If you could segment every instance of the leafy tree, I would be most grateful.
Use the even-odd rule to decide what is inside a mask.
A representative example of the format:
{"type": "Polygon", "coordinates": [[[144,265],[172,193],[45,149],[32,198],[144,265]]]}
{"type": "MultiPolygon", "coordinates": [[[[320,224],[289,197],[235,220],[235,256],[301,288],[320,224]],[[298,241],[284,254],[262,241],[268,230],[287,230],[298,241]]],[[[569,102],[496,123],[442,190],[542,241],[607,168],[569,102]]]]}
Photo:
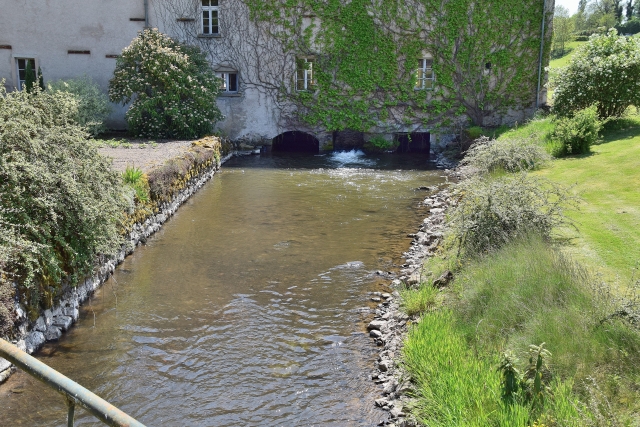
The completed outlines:
{"type": "Polygon", "coordinates": [[[569,14],[568,9],[562,6],[557,6],[555,9],[553,21],[553,42],[552,44],[554,53],[561,56],[565,55],[565,44],[571,40],[574,29],[574,23],[569,14]]]}
{"type": "Polygon", "coordinates": [[[41,90],[44,90],[45,88],[44,84],[44,80],[41,68],[39,66],[38,69],[38,85],[41,90]]]}
{"type": "Polygon", "coordinates": [[[619,116],[631,105],[640,105],[640,39],[618,36],[616,29],[611,29],[608,33],[600,35],[593,35],[585,45],[581,46],[573,56],[571,62],[563,70],[552,77],[551,85],[555,88],[554,97],[554,112],[561,116],[570,116],[576,111],[584,109],[597,103],[598,116],[603,119],[608,117],[619,116]]]}
{"type": "Polygon", "coordinates": [[[23,89],[27,91],[27,92],[31,92],[34,87],[36,83],[36,76],[35,71],[32,66],[30,60],[26,60],[25,75],[25,79],[23,85],[23,89]]]}
{"type": "Polygon", "coordinates": [[[167,137],[196,138],[211,132],[213,123],[221,119],[222,115],[217,107],[216,101],[220,85],[220,81],[215,75],[206,57],[199,48],[182,44],[161,33],[156,29],[145,29],[123,50],[122,55],[118,58],[114,75],[109,84],[109,97],[114,102],[125,104],[132,102],[126,116],[130,130],[135,135],[151,137],[167,137]]]}

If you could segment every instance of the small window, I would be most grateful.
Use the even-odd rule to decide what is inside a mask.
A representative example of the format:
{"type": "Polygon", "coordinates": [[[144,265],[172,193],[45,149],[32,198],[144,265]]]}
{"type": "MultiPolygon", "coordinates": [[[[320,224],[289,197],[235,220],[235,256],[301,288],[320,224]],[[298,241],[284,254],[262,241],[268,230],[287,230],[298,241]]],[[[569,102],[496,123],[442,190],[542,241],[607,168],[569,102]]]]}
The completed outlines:
{"type": "Polygon", "coordinates": [[[29,63],[32,69],[37,81],[37,71],[34,58],[18,58],[16,59],[18,82],[18,89],[23,90],[24,83],[26,79],[27,65],[29,63]]]}
{"type": "Polygon", "coordinates": [[[217,73],[218,77],[222,79],[221,88],[222,93],[238,93],[238,74],[235,72],[221,72],[217,73]]]}
{"type": "Polygon", "coordinates": [[[296,61],[296,90],[300,91],[313,90],[315,87],[316,81],[315,83],[313,64],[314,66],[314,58],[298,58],[296,61]]]}
{"type": "Polygon", "coordinates": [[[218,0],[202,0],[202,35],[215,35],[219,34],[219,13],[218,0]]]}
{"type": "Polygon", "coordinates": [[[435,77],[432,66],[433,60],[430,58],[422,58],[418,60],[418,67],[415,72],[416,76],[415,89],[422,90],[424,89],[429,90],[433,89],[435,80],[435,77]]]}

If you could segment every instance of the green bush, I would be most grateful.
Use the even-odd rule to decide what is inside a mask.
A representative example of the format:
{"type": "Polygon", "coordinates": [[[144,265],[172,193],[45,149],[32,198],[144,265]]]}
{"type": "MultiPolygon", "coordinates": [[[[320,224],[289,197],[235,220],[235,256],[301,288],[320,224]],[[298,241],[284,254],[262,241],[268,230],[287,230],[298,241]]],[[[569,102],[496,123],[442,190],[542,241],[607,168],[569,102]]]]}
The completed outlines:
{"type": "Polygon", "coordinates": [[[567,155],[583,154],[590,152],[590,147],[598,141],[599,133],[602,128],[602,124],[598,117],[597,109],[595,105],[588,108],[578,111],[571,117],[562,117],[557,120],[555,129],[552,135],[552,142],[550,143],[551,153],[554,157],[559,157],[567,155]]]}
{"type": "Polygon", "coordinates": [[[553,112],[559,116],[569,116],[578,111],[597,104],[598,116],[602,119],[610,117],[621,116],[629,105],[640,105],[640,92],[637,87],[637,83],[640,79],[640,39],[633,37],[629,38],[617,35],[616,31],[612,29],[606,34],[591,36],[588,42],[577,49],[568,65],[552,77],[551,84],[554,89],[554,101],[553,112]]]}
{"type": "Polygon", "coordinates": [[[543,165],[548,162],[550,158],[541,145],[538,137],[535,135],[530,137],[517,137],[509,138],[508,136],[498,139],[490,139],[486,137],[481,137],[477,139],[469,149],[461,164],[468,166],[478,173],[482,174],[486,174],[497,171],[515,172],[535,169],[543,165]]]}
{"type": "Polygon", "coordinates": [[[196,47],[184,45],[161,33],[156,29],[145,29],[123,50],[122,55],[118,58],[114,75],[109,84],[109,97],[114,102],[125,104],[132,103],[126,115],[130,131],[135,135],[146,137],[165,138],[169,137],[186,138],[195,138],[211,133],[213,123],[223,118],[216,104],[220,81],[215,75],[204,53],[196,47]]]}
{"type": "MultiPolygon", "coordinates": [[[[99,154],[93,145],[87,143],[87,134],[75,122],[79,102],[73,95],[63,92],[42,92],[37,86],[30,94],[25,91],[7,93],[0,83],[0,194],[0,286],[7,287],[13,281],[19,284],[17,291],[21,302],[26,303],[32,316],[37,315],[39,306],[47,307],[52,304],[63,282],[73,285],[94,267],[97,255],[114,253],[120,245],[119,226],[125,206],[120,177],[112,170],[110,161],[99,154]]],[[[0,319],[5,330],[8,319],[0,319]]]]}
{"type": "Polygon", "coordinates": [[[109,98],[89,76],[84,76],[79,78],[60,80],[48,84],[48,90],[65,92],[73,94],[78,99],[78,112],[75,118],[77,123],[86,129],[91,135],[96,136],[107,130],[103,121],[111,114],[112,109],[109,103],[109,98]]]}
{"type": "Polygon", "coordinates": [[[493,179],[478,177],[468,179],[457,185],[455,192],[458,202],[449,209],[448,217],[449,227],[446,240],[461,253],[480,253],[498,248],[517,237],[530,232],[535,231],[546,237],[550,237],[553,228],[568,222],[564,214],[565,208],[574,204],[574,200],[564,188],[553,182],[539,177],[532,177],[524,173],[514,176],[503,176],[493,179]]]}

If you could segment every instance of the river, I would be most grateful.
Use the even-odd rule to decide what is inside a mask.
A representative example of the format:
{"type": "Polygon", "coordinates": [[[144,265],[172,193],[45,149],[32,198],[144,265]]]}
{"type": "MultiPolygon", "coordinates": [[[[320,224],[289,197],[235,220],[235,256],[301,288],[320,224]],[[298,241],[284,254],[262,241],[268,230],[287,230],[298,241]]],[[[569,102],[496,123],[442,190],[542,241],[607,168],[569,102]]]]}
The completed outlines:
{"type": "MultiPolygon", "coordinates": [[[[372,403],[381,396],[380,388],[369,379],[377,351],[365,332],[366,321],[372,317],[369,291],[380,291],[391,280],[375,274],[378,270],[395,272],[410,241],[405,235],[416,230],[425,212],[416,208],[425,194],[417,187],[443,183],[442,173],[435,171],[425,157],[404,155],[367,156],[352,152],[313,156],[288,154],[231,158],[213,180],[190,199],[165,226],[117,268],[115,274],[81,309],[80,319],[58,343],[48,344],[37,354],[38,358],[149,426],[374,426],[388,417],[372,403]]],[[[19,371],[0,387],[0,426],[39,426],[66,425],[66,409],[61,396],[19,371]]],[[[76,412],[76,425],[102,425],[82,409],[76,412]]]]}

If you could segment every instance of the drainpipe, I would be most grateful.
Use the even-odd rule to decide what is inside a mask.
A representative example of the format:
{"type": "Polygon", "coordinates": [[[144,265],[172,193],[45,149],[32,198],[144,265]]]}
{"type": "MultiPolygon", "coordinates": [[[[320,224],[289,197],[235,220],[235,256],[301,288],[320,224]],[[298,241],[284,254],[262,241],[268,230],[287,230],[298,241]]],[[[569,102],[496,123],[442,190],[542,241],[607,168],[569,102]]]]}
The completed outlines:
{"type": "Polygon", "coordinates": [[[149,24],[148,7],[148,0],[144,0],[144,14],[145,24],[145,28],[149,28],[149,24]]]}
{"type": "Polygon", "coordinates": [[[541,28],[541,37],[539,57],[538,78],[536,97],[536,111],[539,107],[540,95],[541,80],[542,74],[542,67],[543,53],[545,32],[546,14],[546,8],[547,0],[544,0],[543,5],[543,12],[541,28]]]}

